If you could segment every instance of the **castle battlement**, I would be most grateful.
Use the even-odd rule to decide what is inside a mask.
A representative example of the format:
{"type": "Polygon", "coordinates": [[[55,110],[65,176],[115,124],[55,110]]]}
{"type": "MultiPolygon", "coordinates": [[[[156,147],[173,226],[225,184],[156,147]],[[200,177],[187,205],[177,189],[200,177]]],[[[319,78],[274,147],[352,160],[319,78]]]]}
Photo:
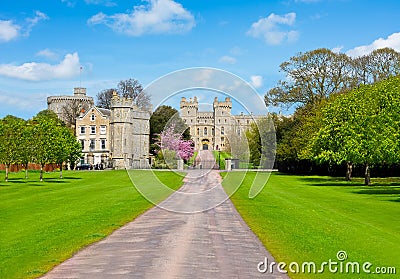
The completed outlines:
{"type": "Polygon", "coordinates": [[[127,107],[132,108],[135,110],[140,110],[136,107],[138,106],[133,105],[133,100],[132,98],[120,97],[114,90],[111,100],[111,108],[123,107],[127,107]]]}
{"type": "Polygon", "coordinates": [[[180,103],[180,107],[181,109],[186,108],[190,108],[197,109],[198,107],[198,102],[197,97],[194,97],[194,99],[190,98],[189,101],[184,97],[183,96],[180,103]]]}

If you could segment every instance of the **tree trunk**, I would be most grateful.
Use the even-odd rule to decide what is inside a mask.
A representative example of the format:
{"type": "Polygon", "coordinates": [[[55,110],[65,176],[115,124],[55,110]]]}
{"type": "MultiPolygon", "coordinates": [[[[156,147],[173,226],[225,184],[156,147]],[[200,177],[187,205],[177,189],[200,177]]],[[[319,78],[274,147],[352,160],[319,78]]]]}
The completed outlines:
{"type": "Polygon", "coordinates": [[[5,167],[5,181],[8,182],[9,172],[9,164],[6,164],[5,167]]]}
{"type": "Polygon", "coordinates": [[[63,177],[62,173],[63,169],[62,170],[63,165],[61,162],[60,167],[60,177],[58,178],[62,179],[63,177]]]}
{"type": "Polygon", "coordinates": [[[368,164],[366,164],[365,169],[365,185],[368,186],[371,184],[370,173],[370,168],[368,164]]]}
{"type": "Polygon", "coordinates": [[[40,180],[42,183],[43,179],[43,169],[44,165],[41,164],[40,173],[40,180]]]}
{"type": "Polygon", "coordinates": [[[351,181],[352,177],[352,170],[353,166],[351,162],[349,161],[347,162],[346,177],[346,181],[351,181]]]}
{"type": "Polygon", "coordinates": [[[29,162],[28,161],[25,165],[25,179],[28,179],[28,166],[29,162]]]}

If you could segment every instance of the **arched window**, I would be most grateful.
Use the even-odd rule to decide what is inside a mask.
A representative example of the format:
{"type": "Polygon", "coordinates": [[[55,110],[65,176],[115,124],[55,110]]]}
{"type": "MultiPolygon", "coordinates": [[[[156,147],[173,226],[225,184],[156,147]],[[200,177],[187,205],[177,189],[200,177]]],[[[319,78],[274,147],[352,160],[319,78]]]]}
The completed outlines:
{"type": "Polygon", "coordinates": [[[201,134],[200,133],[200,128],[197,128],[197,135],[201,134]]]}
{"type": "Polygon", "coordinates": [[[204,127],[204,135],[207,135],[207,127],[204,127]]]}
{"type": "Polygon", "coordinates": [[[221,127],[221,135],[224,135],[224,127],[221,127]]]}
{"type": "Polygon", "coordinates": [[[216,129],[212,128],[212,136],[216,135],[215,134],[215,130],[216,129]]]}

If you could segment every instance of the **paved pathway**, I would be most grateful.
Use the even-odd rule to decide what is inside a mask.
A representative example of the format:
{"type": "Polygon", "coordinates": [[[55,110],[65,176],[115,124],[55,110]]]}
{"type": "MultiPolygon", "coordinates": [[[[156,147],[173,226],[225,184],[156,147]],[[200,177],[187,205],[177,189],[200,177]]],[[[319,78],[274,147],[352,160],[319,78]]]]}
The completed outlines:
{"type": "MultiPolygon", "coordinates": [[[[272,257],[244,222],[230,201],[227,200],[218,206],[208,210],[196,213],[178,213],[155,207],[115,232],[105,239],[82,250],[70,259],[61,264],[48,273],[44,278],[177,278],[288,278],[279,274],[262,274],[257,271],[257,264],[266,257],[272,262],[272,257]]],[[[189,172],[184,185],[180,191],[180,195],[172,195],[162,203],[169,209],[176,207],[178,212],[192,211],[198,211],[211,205],[217,200],[224,200],[226,196],[221,186],[218,171],[201,169],[189,172]],[[201,195],[195,193],[205,192],[211,194],[201,195]],[[185,198],[182,193],[189,194],[185,198]]]]}

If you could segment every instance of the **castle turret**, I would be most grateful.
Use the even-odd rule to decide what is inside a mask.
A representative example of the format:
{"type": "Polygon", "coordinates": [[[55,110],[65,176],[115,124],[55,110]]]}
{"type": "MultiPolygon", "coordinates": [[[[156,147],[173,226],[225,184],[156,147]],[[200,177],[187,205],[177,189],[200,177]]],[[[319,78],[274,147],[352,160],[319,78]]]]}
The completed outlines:
{"type": "Polygon", "coordinates": [[[147,159],[149,155],[149,136],[150,130],[149,126],[150,112],[140,110],[136,105],[134,107],[132,98],[126,98],[120,97],[115,91],[111,100],[111,117],[110,121],[111,141],[112,158],[114,167],[116,169],[147,168],[148,166],[147,159]]]}

